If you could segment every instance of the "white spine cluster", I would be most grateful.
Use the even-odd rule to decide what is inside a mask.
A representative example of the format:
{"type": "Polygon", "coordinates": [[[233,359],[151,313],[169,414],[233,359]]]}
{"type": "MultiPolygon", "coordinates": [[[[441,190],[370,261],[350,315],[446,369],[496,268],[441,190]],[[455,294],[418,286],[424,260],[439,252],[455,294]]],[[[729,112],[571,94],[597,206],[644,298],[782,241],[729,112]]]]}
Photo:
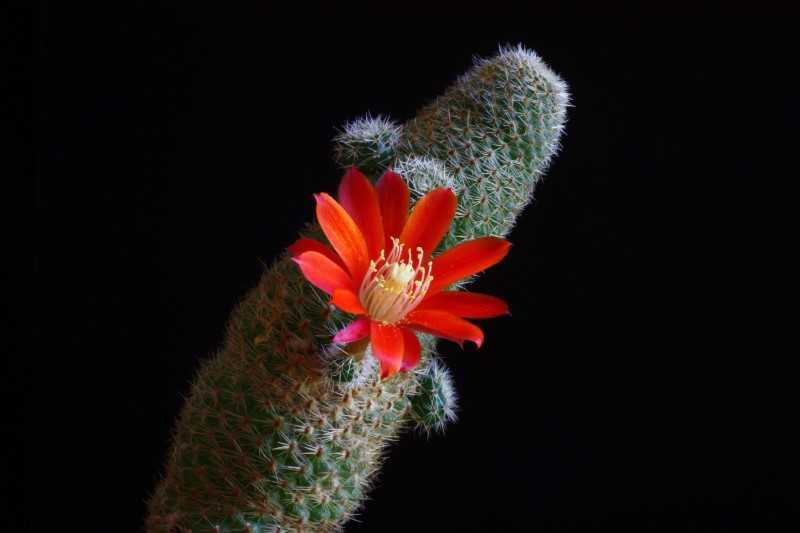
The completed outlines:
{"type": "Polygon", "coordinates": [[[405,179],[410,190],[413,199],[419,199],[431,190],[442,187],[450,188],[458,197],[461,187],[454,179],[441,162],[431,157],[420,157],[413,155],[408,155],[397,160],[393,170],[405,179]]]}

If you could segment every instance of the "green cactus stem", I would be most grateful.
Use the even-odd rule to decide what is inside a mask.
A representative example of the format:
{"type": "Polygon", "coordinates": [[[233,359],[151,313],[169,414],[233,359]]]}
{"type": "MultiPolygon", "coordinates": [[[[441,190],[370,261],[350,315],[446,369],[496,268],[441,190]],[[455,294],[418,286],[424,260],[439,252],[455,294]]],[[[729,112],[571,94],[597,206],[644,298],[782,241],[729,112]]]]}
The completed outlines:
{"type": "MultiPolygon", "coordinates": [[[[272,265],[232,313],[222,348],[199,369],[175,427],[163,477],[148,502],[147,532],[337,532],[360,508],[383,458],[385,447],[407,427],[416,425],[423,432],[441,431],[455,413],[455,392],[448,374],[436,356],[434,337],[420,334],[424,354],[418,368],[380,380],[379,367],[368,346],[346,353],[330,339],[352,317],[328,305],[329,298],[305,280],[297,266],[285,254],[272,265]]],[[[382,117],[361,119],[346,125],[335,141],[335,158],[344,167],[355,166],[374,179],[390,167],[407,180],[414,201],[433,188],[447,184],[459,198],[456,218],[440,248],[444,249],[481,236],[507,236],[559,146],[568,100],[567,87],[535,54],[520,47],[508,48],[488,59],[480,60],[440,97],[421,109],[417,117],[401,127],[382,117]]],[[[325,240],[317,226],[311,225],[302,234],[320,240],[325,240]]]]}

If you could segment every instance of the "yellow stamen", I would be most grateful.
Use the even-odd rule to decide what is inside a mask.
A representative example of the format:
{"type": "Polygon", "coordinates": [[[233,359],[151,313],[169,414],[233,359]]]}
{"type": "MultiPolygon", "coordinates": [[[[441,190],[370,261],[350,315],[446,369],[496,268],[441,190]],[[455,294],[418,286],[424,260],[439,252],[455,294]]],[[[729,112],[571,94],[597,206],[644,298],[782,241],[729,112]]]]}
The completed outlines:
{"type": "Polygon", "coordinates": [[[427,269],[421,265],[425,255],[421,247],[417,247],[417,263],[415,268],[411,250],[407,250],[407,259],[403,259],[404,245],[395,238],[391,238],[393,245],[387,257],[383,249],[378,259],[370,262],[370,268],[364,278],[359,293],[360,300],[373,319],[388,324],[397,323],[422,301],[433,278],[431,274],[432,261],[427,263],[427,269]]]}

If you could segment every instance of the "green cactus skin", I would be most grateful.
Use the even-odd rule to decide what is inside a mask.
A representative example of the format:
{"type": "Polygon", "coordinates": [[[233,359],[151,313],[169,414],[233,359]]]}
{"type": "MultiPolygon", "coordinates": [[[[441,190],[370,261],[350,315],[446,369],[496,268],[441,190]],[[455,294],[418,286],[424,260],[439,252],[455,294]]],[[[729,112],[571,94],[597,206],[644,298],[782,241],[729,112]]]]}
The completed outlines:
{"type": "Polygon", "coordinates": [[[457,397],[447,370],[442,367],[439,361],[433,360],[428,366],[424,374],[420,372],[417,377],[418,384],[417,393],[410,398],[410,414],[420,430],[430,436],[431,430],[442,431],[447,423],[456,419],[457,397]]]}
{"type": "MultiPolygon", "coordinates": [[[[379,366],[370,353],[348,354],[329,341],[352,317],[329,306],[327,296],[305,281],[298,267],[284,254],[233,311],[221,350],[198,371],[175,428],[163,478],[148,501],[147,532],[336,532],[359,509],[380,465],[386,445],[396,439],[404,428],[414,424],[423,432],[440,431],[455,414],[455,394],[449,375],[435,355],[435,338],[420,334],[424,355],[417,369],[379,381],[379,366]]],[[[557,149],[568,103],[567,86],[532,53],[520,47],[502,49],[496,57],[480,61],[439,98],[422,109],[417,117],[401,128],[385,118],[365,118],[347,125],[335,140],[335,157],[344,168],[354,165],[374,178],[391,166],[407,180],[414,200],[441,184],[452,187],[460,202],[456,218],[442,246],[448,248],[463,241],[487,235],[506,236],[557,149]]],[[[318,226],[308,226],[303,235],[324,241],[318,226]]]]}

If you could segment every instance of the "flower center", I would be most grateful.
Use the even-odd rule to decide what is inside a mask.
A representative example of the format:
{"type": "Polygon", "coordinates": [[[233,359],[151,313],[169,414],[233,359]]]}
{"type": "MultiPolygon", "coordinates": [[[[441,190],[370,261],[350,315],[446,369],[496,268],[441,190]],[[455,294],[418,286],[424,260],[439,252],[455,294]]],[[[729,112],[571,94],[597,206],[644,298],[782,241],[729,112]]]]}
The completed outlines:
{"type": "Polygon", "coordinates": [[[363,280],[359,293],[360,302],[369,313],[372,319],[387,324],[396,324],[422,301],[433,278],[431,274],[432,261],[423,267],[422,262],[424,255],[422,248],[418,247],[416,257],[417,263],[415,268],[411,249],[407,250],[407,259],[404,258],[403,250],[405,245],[400,243],[398,239],[392,238],[393,247],[387,257],[384,250],[381,251],[379,258],[370,262],[370,267],[363,280]]]}

